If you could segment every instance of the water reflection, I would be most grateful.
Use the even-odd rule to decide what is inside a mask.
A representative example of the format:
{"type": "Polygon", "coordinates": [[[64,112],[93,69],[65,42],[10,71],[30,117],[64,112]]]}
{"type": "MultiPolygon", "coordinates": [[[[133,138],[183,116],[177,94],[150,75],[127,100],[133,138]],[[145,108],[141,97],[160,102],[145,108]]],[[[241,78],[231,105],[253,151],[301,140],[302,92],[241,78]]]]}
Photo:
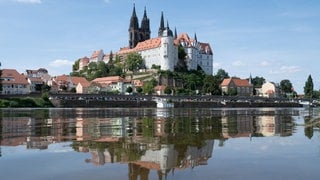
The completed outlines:
{"type": "MultiPolygon", "coordinates": [[[[208,164],[208,160],[214,155],[214,142],[222,146],[231,138],[249,138],[247,139],[275,136],[291,136],[295,131],[297,125],[293,119],[301,114],[299,109],[267,109],[18,109],[1,109],[0,146],[11,146],[26,145],[26,149],[47,149],[49,144],[68,141],[72,141],[71,145],[75,152],[91,153],[91,158],[84,159],[83,163],[90,163],[97,166],[101,166],[107,163],[128,163],[128,173],[129,179],[147,179],[151,170],[156,171],[160,180],[170,172],[208,164]]],[[[305,135],[310,139],[313,135],[313,129],[319,124],[309,124],[314,121],[313,112],[304,115],[305,131],[305,135]]]]}

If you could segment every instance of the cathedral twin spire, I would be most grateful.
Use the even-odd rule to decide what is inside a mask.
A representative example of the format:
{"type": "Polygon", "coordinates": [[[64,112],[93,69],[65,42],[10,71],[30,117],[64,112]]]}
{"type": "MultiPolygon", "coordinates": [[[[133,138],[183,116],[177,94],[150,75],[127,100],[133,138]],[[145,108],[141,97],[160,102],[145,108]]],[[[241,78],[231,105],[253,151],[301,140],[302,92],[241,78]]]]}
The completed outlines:
{"type": "Polygon", "coordinates": [[[147,16],[146,9],[145,7],[143,18],[141,22],[141,27],[139,27],[139,25],[138,18],[136,14],[135,6],[134,4],[133,11],[130,21],[129,32],[129,46],[130,48],[134,48],[138,43],[146,40],[151,38],[150,37],[151,32],[150,29],[150,22],[148,17],[147,16]]]}
{"type": "MultiPolygon", "coordinates": [[[[150,39],[151,34],[150,27],[150,22],[148,17],[147,16],[146,7],[144,10],[144,14],[141,23],[141,27],[139,27],[138,17],[137,17],[135,8],[135,4],[134,3],[132,15],[130,20],[129,33],[129,48],[133,48],[140,42],[150,39]]],[[[163,33],[166,32],[166,35],[169,36],[173,36],[173,34],[169,27],[169,23],[167,21],[167,27],[165,27],[164,23],[163,12],[161,12],[161,17],[159,29],[158,33],[158,37],[164,36],[163,35],[163,33]]],[[[175,32],[175,37],[176,35],[176,30],[175,32]]]]}

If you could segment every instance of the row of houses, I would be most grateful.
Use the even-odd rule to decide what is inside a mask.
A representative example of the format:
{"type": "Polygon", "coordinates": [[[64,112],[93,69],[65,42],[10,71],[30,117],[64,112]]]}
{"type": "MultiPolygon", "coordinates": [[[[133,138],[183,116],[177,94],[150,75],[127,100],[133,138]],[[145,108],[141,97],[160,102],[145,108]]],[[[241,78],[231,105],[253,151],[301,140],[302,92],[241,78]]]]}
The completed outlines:
{"type": "Polygon", "coordinates": [[[53,93],[58,93],[62,91],[70,91],[78,93],[115,92],[122,94],[126,93],[127,88],[130,87],[135,88],[140,87],[144,84],[139,80],[128,80],[119,76],[115,76],[99,78],[95,79],[90,82],[83,77],[78,77],[66,75],[63,75],[52,77],[49,75],[47,69],[41,68],[37,70],[28,70],[24,73],[20,73],[14,69],[2,69],[1,79],[2,89],[0,94],[6,95],[21,94],[28,94],[37,92],[41,92],[43,85],[47,85],[50,86],[50,91],[53,93]]]}
{"type": "MultiPolygon", "coordinates": [[[[127,79],[119,76],[114,76],[98,78],[95,79],[90,82],[83,77],[78,77],[66,75],[51,77],[46,69],[42,68],[37,70],[26,70],[26,72],[21,74],[16,69],[3,69],[1,77],[2,89],[1,94],[11,95],[12,94],[27,94],[36,92],[40,92],[43,85],[47,85],[51,87],[50,90],[53,93],[58,93],[62,91],[71,91],[77,93],[103,93],[112,92],[124,94],[130,86],[134,92],[137,88],[143,86],[143,81],[127,79]]],[[[266,97],[280,97],[280,87],[275,83],[269,82],[264,83],[261,88],[254,89],[253,85],[251,84],[249,80],[232,77],[233,78],[225,78],[220,85],[223,94],[230,95],[249,96],[253,96],[255,90],[255,95],[266,97]]],[[[164,94],[165,85],[155,86],[155,93],[159,95],[164,94]]]]}
{"type": "Polygon", "coordinates": [[[266,82],[262,84],[261,88],[254,88],[250,81],[250,80],[231,77],[233,78],[225,78],[221,84],[220,86],[223,94],[229,94],[229,95],[233,93],[240,96],[253,96],[255,90],[255,95],[262,97],[275,98],[280,96],[280,88],[278,84],[271,82],[266,82]]]}

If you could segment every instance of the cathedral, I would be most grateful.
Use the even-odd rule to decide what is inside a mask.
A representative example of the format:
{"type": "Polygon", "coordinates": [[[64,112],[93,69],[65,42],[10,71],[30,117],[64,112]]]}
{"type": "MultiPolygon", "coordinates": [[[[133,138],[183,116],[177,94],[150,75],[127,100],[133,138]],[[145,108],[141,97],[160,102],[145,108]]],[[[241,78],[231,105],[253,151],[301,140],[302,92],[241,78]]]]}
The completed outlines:
{"type": "MultiPolygon", "coordinates": [[[[123,60],[130,53],[137,52],[142,56],[146,68],[150,70],[153,65],[159,66],[161,70],[169,70],[173,72],[179,61],[178,54],[179,45],[184,48],[186,55],[184,60],[188,70],[196,70],[200,67],[205,73],[209,75],[213,74],[213,52],[209,43],[198,42],[196,34],[191,39],[187,33],[177,34],[176,29],[174,35],[169,26],[168,21],[165,27],[163,11],[161,14],[161,18],[157,37],[151,38],[150,21],[148,17],[146,7],[144,10],[143,18],[139,27],[139,21],[136,12],[135,6],[133,6],[132,14],[130,19],[128,32],[129,34],[129,43],[127,47],[122,48],[113,54],[113,57],[118,56],[123,60]]],[[[106,61],[106,63],[110,60],[110,55],[104,54],[102,50],[94,52],[90,58],[83,58],[83,64],[80,60],[80,69],[90,62],[106,61]]]]}
{"type": "Polygon", "coordinates": [[[176,29],[174,35],[169,26],[169,22],[165,27],[163,12],[161,14],[160,24],[157,37],[151,38],[150,24],[150,20],[147,16],[147,11],[145,7],[144,12],[140,28],[139,25],[138,18],[136,12],[135,5],[130,19],[129,31],[129,46],[126,48],[121,48],[117,55],[122,56],[131,52],[136,52],[140,53],[144,60],[147,68],[151,68],[153,64],[154,65],[158,65],[163,70],[168,70],[173,71],[178,62],[178,47],[181,46],[183,47],[187,55],[185,60],[187,65],[188,70],[195,70],[199,67],[204,70],[206,74],[213,74],[213,52],[211,48],[209,43],[203,43],[198,41],[195,34],[193,39],[186,33],[177,34],[176,29]]]}

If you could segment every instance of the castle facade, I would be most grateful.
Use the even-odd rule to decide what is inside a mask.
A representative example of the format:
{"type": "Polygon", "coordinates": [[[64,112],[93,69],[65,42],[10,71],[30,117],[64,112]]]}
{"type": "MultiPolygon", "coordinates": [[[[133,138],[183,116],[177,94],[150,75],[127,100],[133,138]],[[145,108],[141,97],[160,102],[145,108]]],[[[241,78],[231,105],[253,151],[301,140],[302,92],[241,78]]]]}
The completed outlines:
{"type": "MultiPolygon", "coordinates": [[[[150,69],[153,65],[160,66],[161,70],[166,70],[173,71],[177,65],[179,60],[178,55],[178,47],[180,46],[184,48],[186,54],[187,54],[184,60],[188,70],[196,70],[200,67],[205,73],[209,75],[213,74],[213,52],[209,43],[198,42],[196,34],[191,39],[187,33],[177,34],[176,29],[174,35],[167,22],[165,27],[163,13],[161,13],[161,19],[157,37],[151,38],[150,21],[145,8],[143,16],[140,26],[134,5],[130,20],[128,32],[129,34],[129,42],[128,46],[120,49],[119,51],[112,54],[112,58],[119,56],[122,60],[130,53],[136,52],[140,54],[144,60],[146,69],[150,69]]],[[[102,50],[94,51],[91,58],[82,58],[80,61],[80,70],[85,66],[91,62],[105,61],[107,63],[110,58],[110,54],[104,54],[102,50]]]]}

